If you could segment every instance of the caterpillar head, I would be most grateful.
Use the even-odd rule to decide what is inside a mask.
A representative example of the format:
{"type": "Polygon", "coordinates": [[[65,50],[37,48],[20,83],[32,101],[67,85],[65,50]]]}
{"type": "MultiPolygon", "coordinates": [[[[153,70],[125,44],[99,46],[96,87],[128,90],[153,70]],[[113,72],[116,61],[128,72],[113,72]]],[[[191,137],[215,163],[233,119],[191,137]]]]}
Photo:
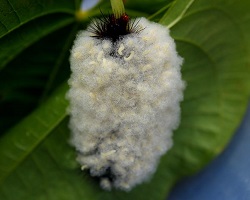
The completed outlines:
{"type": "Polygon", "coordinates": [[[142,30],[145,29],[138,25],[138,21],[132,20],[129,17],[126,13],[124,13],[118,18],[116,18],[114,14],[111,14],[107,16],[102,15],[102,17],[96,20],[88,27],[88,31],[94,34],[91,36],[100,39],[107,39],[113,41],[111,42],[115,42],[120,39],[125,35],[127,35],[133,33],[138,33],[142,30]]]}

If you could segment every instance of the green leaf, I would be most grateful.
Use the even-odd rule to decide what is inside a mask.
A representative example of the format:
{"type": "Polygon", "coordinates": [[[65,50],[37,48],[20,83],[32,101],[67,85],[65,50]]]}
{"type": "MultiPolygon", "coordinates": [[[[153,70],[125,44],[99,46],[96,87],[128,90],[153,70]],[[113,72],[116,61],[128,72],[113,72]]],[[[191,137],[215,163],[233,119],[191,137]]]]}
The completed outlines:
{"type": "Polygon", "coordinates": [[[64,59],[68,60],[69,53],[69,49],[76,34],[78,25],[75,22],[75,11],[79,6],[78,0],[74,1],[61,0],[41,1],[7,1],[5,0],[0,2],[0,85],[0,115],[5,116],[0,121],[0,134],[1,134],[29,113],[51,93],[51,89],[57,86],[68,77],[69,71],[68,63],[64,59]]]}
{"type": "Polygon", "coordinates": [[[0,51],[0,70],[12,59],[19,53],[26,48],[39,39],[53,31],[64,26],[65,26],[74,21],[74,12],[76,8],[79,3],[71,1],[64,0],[60,1],[56,0],[48,1],[30,1],[26,0],[24,1],[2,0],[0,3],[0,44],[1,42],[0,51]]]}
{"type": "Polygon", "coordinates": [[[32,152],[57,126],[66,116],[66,109],[65,109],[68,104],[63,95],[68,88],[65,83],[59,90],[55,92],[54,96],[51,98],[38,109],[11,130],[1,138],[0,143],[0,155],[1,159],[0,168],[0,184],[4,181],[5,177],[9,176],[27,156],[32,153],[32,152]]]}
{"type": "Polygon", "coordinates": [[[161,19],[159,22],[160,23],[163,25],[165,25],[169,28],[170,28],[175,25],[178,21],[182,19],[183,16],[188,9],[193,3],[196,0],[184,0],[182,1],[175,1],[169,10],[161,19]]]}
{"type": "Polygon", "coordinates": [[[61,15],[57,15],[55,16],[48,16],[41,18],[38,19],[22,26],[16,30],[8,34],[0,39],[1,46],[0,47],[0,63],[1,61],[0,70],[2,70],[13,58],[14,60],[15,56],[38,40],[52,32],[57,30],[58,29],[68,25],[74,22],[74,19],[71,15],[70,17],[61,15]]]}
{"type": "Polygon", "coordinates": [[[135,9],[142,12],[146,12],[145,11],[149,14],[154,14],[152,13],[156,12],[163,7],[168,4],[174,1],[175,0],[153,0],[155,1],[149,0],[126,0],[124,6],[125,4],[125,9],[128,9],[133,8],[131,9],[137,8],[135,9]]]}
{"type": "Polygon", "coordinates": [[[71,46],[76,34],[78,25],[74,24],[75,25],[70,25],[58,30],[26,49],[6,66],[0,73],[0,115],[5,116],[0,122],[0,132],[2,133],[30,112],[51,93],[51,89],[56,87],[68,77],[69,71],[68,56],[69,58],[69,49],[71,46]]]}
{"type": "Polygon", "coordinates": [[[67,1],[66,0],[58,1],[52,0],[54,1],[24,1],[2,0],[1,2],[0,19],[1,23],[0,30],[0,38],[13,31],[14,31],[21,26],[39,17],[48,15],[52,13],[69,13],[74,14],[75,6],[75,4],[67,1]]]}
{"type": "MultiPolygon", "coordinates": [[[[151,15],[155,15],[154,16],[159,14],[159,10],[161,14],[161,12],[166,11],[170,4],[171,4],[175,1],[173,0],[153,0],[155,1],[149,0],[123,0],[126,12],[130,17],[147,17],[151,15]]],[[[98,15],[99,12],[100,14],[100,9],[103,13],[110,14],[108,13],[112,12],[110,2],[106,0],[100,0],[98,4],[96,6],[92,11],[93,12],[89,13],[90,15],[95,14],[93,15],[98,15]]],[[[152,16],[153,20],[157,19],[154,17],[154,18],[152,16]]]]}
{"type": "Polygon", "coordinates": [[[105,199],[109,200],[116,199],[152,199],[156,200],[164,199],[175,182],[184,176],[192,174],[198,171],[224,149],[238,125],[245,111],[250,91],[250,82],[249,78],[250,66],[250,29],[249,25],[250,21],[249,14],[250,2],[246,0],[237,1],[215,0],[210,1],[204,0],[197,0],[187,9],[182,0],[177,0],[164,16],[161,22],[166,25],[176,22],[170,31],[176,41],[178,51],[185,60],[182,71],[183,77],[187,83],[187,87],[185,91],[185,98],[182,104],[182,120],[179,128],[175,131],[173,148],[163,157],[156,173],[151,181],[138,186],[129,193],[118,191],[106,192],[100,189],[97,181],[79,170],[79,166],[76,162],[73,148],[68,145],[69,131],[67,127],[66,107],[67,103],[64,97],[67,90],[66,83],[61,87],[35,111],[18,125],[0,138],[0,199],[12,200],[29,199],[65,199],[69,200],[82,199],[105,199]]]}
{"type": "Polygon", "coordinates": [[[249,99],[250,87],[250,81],[249,77],[250,67],[250,42],[249,37],[250,31],[250,27],[245,25],[250,21],[247,13],[250,7],[250,3],[247,1],[235,2],[237,1],[204,1],[200,0],[195,2],[180,21],[172,28],[172,34],[177,43],[178,51],[185,59],[185,63],[183,67],[183,77],[187,82],[187,87],[185,93],[185,99],[182,105],[182,121],[180,126],[174,135],[175,145],[172,149],[166,156],[166,162],[168,162],[168,168],[180,176],[195,173],[222,151],[229,141],[239,124],[244,114],[249,99]]]}

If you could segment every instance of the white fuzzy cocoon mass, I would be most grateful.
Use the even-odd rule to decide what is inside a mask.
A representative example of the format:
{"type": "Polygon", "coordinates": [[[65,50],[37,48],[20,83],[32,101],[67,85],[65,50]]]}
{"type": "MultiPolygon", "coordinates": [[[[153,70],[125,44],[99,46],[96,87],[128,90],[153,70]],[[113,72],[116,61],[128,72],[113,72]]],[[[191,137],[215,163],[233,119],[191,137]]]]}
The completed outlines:
{"type": "Polygon", "coordinates": [[[168,28],[149,21],[144,18],[139,18],[139,26],[145,28],[138,33],[128,34],[114,44],[110,40],[91,37],[91,33],[83,31],[78,34],[71,52],[70,62],[72,72],[69,82],[70,87],[67,97],[71,103],[68,110],[70,115],[71,143],[77,150],[77,160],[84,169],[89,169],[90,175],[100,177],[100,183],[103,188],[108,190],[112,187],[128,191],[136,185],[148,180],[156,170],[160,158],[172,145],[172,131],[177,128],[180,120],[180,102],[183,98],[183,92],[185,85],[181,78],[181,69],[182,59],[177,54],[174,41],[170,36],[168,28]]]}

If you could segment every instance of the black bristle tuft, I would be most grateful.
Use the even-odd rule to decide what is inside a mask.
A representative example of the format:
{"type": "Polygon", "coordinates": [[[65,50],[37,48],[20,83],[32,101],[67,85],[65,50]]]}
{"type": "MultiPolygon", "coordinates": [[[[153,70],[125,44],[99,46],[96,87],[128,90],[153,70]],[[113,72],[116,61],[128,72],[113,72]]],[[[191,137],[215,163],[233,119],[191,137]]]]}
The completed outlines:
{"type": "Polygon", "coordinates": [[[92,38],[93,37],[100,39],[109,39],[113,42],[115,42],[120,39],[125,35],[127,35],[131,33],[138,33],[144,29],[145,28],[142,28],[138,25],[139,21],[133,20],[131,20],[127,14],[120,15],[122,16],[121,17],[117,18],[112,14],[105,16],[102,13],[102,17],[92,22],[92,23],[87,30],[93,34],[92,38]]]}

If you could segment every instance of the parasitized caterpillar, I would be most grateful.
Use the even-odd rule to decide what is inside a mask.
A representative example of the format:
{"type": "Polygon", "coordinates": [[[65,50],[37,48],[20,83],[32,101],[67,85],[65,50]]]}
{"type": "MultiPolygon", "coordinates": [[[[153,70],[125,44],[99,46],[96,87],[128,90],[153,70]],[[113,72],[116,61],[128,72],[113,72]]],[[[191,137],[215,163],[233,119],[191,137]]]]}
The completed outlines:
{"type": "Polygon", "coordinates": [[[181,69],[182,59],[176,52],[174,40],[170,37],[168,29],[161,25],[151,22],[144,18],[139,18],[132,21],[126,13],[121,0],[117,1],[111,0],[112,7],[115,12],[111,15],[102,18],[92,22],[86,31],[82,31],[78,34],[71,51],[70,61],[72,74],[69,80],[69,90],[66,97],[70,100],[69,112],[70,116],[71,144],[77,149],[77,160],[84,169],[89,169],[91,175],[99,177],[102,188],[109,190],[113,187],[128,191],[136,185],[148,180],[156,170],[160,157],[172,147],[172,131],[178,127],[180,119],[180,102],[183,98],[183,92],[185,85],[181,78],[181,69]],[[118,1],[118,9],[115,8],[118,1]]]}

